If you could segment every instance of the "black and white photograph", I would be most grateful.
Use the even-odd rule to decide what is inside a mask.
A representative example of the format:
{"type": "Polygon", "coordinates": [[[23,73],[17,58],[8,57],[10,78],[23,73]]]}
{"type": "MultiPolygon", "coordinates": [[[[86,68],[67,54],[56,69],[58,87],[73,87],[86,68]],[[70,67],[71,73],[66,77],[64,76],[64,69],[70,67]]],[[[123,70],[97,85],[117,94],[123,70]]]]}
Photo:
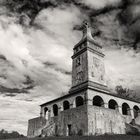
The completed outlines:
{"type": "Polygon", "coordinates": [[[140,140],[140,0],[0,0],[0,140],[140,140]]]}

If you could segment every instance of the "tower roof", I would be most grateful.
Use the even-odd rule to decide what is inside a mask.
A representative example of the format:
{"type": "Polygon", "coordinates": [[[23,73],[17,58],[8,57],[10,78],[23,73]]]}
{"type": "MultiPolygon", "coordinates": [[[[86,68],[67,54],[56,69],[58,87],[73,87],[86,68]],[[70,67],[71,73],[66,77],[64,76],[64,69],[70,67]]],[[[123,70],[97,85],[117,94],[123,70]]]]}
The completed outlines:
{"type": "Polygon", "coordinates": [[[80,45],[81,44],[85,42],[90,42],[99,47],[102,48],[102,46],[101,46],[96,42],[98,41],[95,41],[92,35],[92,33],[91,28],[89,24],[86,20],[84,21],[83,22],[82,27],[83,35],[82,39],[74,46],[74,49],[80,45]]]}

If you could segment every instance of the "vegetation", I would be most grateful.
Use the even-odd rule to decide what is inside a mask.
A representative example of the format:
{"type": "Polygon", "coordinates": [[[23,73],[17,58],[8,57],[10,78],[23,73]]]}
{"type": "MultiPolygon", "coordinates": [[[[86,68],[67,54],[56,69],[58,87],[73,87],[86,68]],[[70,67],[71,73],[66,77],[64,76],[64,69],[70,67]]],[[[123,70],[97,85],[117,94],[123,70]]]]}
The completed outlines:
{"type": "Polygon", "coordinates": [[[5,139],[18,138],[24,138],[25,136],[21,134],[19,134],[19,133],[15,131],[9,132],[3,129],[1,130],[0,131],[0,139],[5,139]]]}
{"type": "Polygon", "coordinates": [[[132,100],[140,102],[140,98],[139,98],[134,90],[130,90],[129,88],[123,88],[122,85],[118,85],[117,87],[116,85],[115,91],[116,91],[118,96],[123,97],[127,99],[132,99],[132,100]]]}
{"type": "Polygon", "coordinates": [[[20,139],[21,138],[17,139],[10,139],[13,140],[140,140],[140,136],[125,135],[104,135],[100,136],[80,136],[66,137],[52,137],[40,138],[36,138],[28,139],[26,138],[20,139]]]}

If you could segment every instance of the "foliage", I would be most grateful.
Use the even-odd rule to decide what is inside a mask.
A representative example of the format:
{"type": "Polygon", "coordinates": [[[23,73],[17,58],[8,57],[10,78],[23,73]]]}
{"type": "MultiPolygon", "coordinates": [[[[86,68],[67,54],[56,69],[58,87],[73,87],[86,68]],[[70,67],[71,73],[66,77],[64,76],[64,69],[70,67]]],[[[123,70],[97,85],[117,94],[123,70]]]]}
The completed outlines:
{"type": "Polygon", "coordinates": [[[128,88],[123,88],[123,86],[121,85],[117,85],[119,86],[116,86],[115,90],[117,93],[117,95],[125,98],[130,99],[137,101],[140,101],[140,98],[137,96],[135,91],[128,88]]]}
{"type": "Polygon", "coordinates": [[[4,139],[15,138],[21,138],[26,137],[24,135],[20,134],[19,133],[15,131],[9,132],[3,129],[1,130],[0,131],[0,139],[4,139]]]}

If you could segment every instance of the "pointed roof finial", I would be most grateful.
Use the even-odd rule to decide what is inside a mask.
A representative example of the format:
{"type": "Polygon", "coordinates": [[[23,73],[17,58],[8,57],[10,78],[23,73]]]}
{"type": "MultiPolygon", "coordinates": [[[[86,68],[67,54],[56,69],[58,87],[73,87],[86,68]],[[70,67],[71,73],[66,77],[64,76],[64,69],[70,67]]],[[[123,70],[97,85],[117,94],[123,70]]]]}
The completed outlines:
{"type": "Polygon", "coordinates": [[[89,24],[87,20],[84,20],[83,23],[82,27],[83,25],[83,38],[86,38],[93,39],[92,34],[92,32],[89,24]]]}
{"type": "Polygon", "coordinates": [[[76,44],[74,48],[75,48],[85,41],[87,42],[91,42],[95,45],[101,48],[102,48],[101,44],[100,46],[98,42],[95,42],[97,41],[93,38],[91,28],[89,22],[86,20],[85,19],[79,29],[81,30],[82,28],[83,33],[83,37],[82,38],[79,42],[79,43],[76,44]]]}
{"type": "Polygon", "coordinates": [[[83,26],[88,27],[89,27],[89,24],[87,20],[84,20],[83,22],[83,26]]]}

